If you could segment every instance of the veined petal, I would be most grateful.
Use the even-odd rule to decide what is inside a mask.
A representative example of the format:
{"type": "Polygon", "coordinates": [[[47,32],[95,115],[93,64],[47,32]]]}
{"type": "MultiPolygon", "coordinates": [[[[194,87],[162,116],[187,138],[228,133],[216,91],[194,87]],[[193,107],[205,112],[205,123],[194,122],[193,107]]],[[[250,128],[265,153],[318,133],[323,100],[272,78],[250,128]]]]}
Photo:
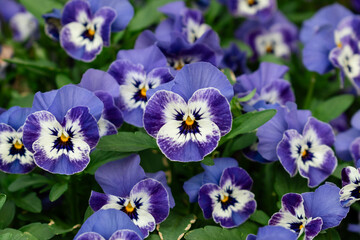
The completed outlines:
{"type": "Polygon", "coordinates": [[[101,137],[109,135],[113,135],[118,133],[117,129],[114,124],[113,124],[109,121],[103,118],[100,118],[97,124],[98,124],[99,132],[99,136],[101,137]]]}
{"type": "Polygon", "coordinates": [[[125,199],[123,199],[113,195],[100,193],[93,191],[92,190],[91,195],[89,201],[89,205],[93,211],[97,211],[101,209],[115,209],[120,210],[124,207],[125,199]]]}
{"type": "Polygon", "coordinates": [[[82,234],[75,239],[77,240],[107,240],[99,234],[94,232],[87,232],[82,234]]]}
{"type": "Polygon", "coordinates": [[[319,217],[316,218],[312,219],[306,223],[305,228],[305,240],[310,240],[312,239],[319,234],[322,228],[323,222],[321,218],[319,217]]]}
{"type": "Polygon", "coordinates": [[[148,233],[151,232],[155,230],[156,224],[154,217],[148,212],[140,209],[138,210],[137,211],[138,217],[137,219],[133,219],[133,223],[139,228],[142,233],[144,237],[146,237],[150,234],[148,233]]]}
{"type": "Polygon", "coordinates": [[[218,195],[219,197],[221,193],[221,189],[218,185],[211,183],[207,183],[202,186],[199,191],[199,195],[198,202],[203,212],[205,218],[211,218],[215,205],[218,204],[217,197],[218,195]]]}
{"type": "Polygon", "coordinates": [[[333,131],[330,125],[326,123],[322,122],[318,120],[313,117],[310,117],[305,125],[303,132],[303,136],[307,139],[311,140],[312,144],[315,145],[320,145],[324,144],[330,146],[334,144],[335,140],[335,136],[333,131]]]}
{"type": "Polygon", "coordinates": [[[62,13],[62,17],[61,21],[62,25],[65,25],[69,23],[74,22],[86,23],[90,18],[91,14],[90,7],[89,3],[86,2],[81,0],[75,0],[69,2],[65,5],[62,13]]]}
{"type": "Polygon", "coordinates": [[[111,27],[111,26],[115,19],[117,15],[117,14],[112,8],[108,7],[101,7],[95,14],[93,19],[92,20],[93,23],[96,27],[97,32],[95,33],[102,37],[101,38],[105,46],[109,46],[110,45],[111,27]]]}
{"type": "Polygon", "coordinates": [[[122,230],[119,230],[114,233],[109,240],[142,240],[143,238],[139,236],[136,232],[135,232],[131,230],[126,229],[122,230]]]}
{"type": "Polygon", "coordinates": [[[282,211],[288,212],[299,219],[304,219],[305,217],[304,207],[303,203],[303,199],[301,195],[300,194],[292,193],[287,193],[289,194],[285,194],[282,198],[282,211]]]}
{"type": "Polygon", "coordinates": [[[197,90],[189,100],[188,104],[190,112],[198,114],[201,118],[205,119],[209,119],[216,124],[219,128],[222,136],[226,134],[231,130],[232,122],[232,117],[229,104],[226,98],[222,95],[218,89],[211,87],[203,89],[197,90]]]}
{"type": "Polygon", "coordinates": [[[359,200],[360,200],[360,184],[358,184],[350,183],[342,188],[339,193],[340,195],[340,202],[343,208],[344,207],[349,207],[355,202],[359,200]]]}
{"type": "Polygon", "coordinates": [[[213,160],[215,161],[213,166],[208,166],[204,164],[201,164],[204,170],[203,176],[203,180],[202,184],[209,183],[220,184],[220,180],[224,170],[227,168],[234,167],[238,167],[238,163],[235,159],[231,158],[217,158],[213,160]]]}
{"type": "Polygon", "coordinates": [[[231,187],[236,187],[240,189],[246,190],[250,190],[252,186],[253,182],[251,178],[247,172],[243,169],[239,167],[229,167],[231,168],[226,168],[223,172],[222,177],[221,175],[220,186],[223,190],[224,189],[231,187]]]}
{"type": "Polygon", "coordinates": [[[355,184],[360,184],[360,168],[358,169],[357,169],[353,167],[349,166],[342,169],[342,174],[341,172],[342,178],[342,186],[345,186],[352,183],[355,184]]]}

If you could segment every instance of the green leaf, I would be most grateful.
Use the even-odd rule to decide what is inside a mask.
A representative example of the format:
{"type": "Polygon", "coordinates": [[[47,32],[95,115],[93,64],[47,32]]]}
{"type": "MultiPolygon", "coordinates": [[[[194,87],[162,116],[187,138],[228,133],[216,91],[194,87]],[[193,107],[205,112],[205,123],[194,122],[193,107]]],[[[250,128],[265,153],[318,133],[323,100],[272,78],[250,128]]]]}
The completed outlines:
{"type": "Polygon", "coordinates": [[[33,236],[29,233],[24,233],[20,231],[15,229],[8,228],[6,229],[0,230],[0,240],[38,240],[37,238],[33,236]]]}
{"type": "Polygon", "coordinates": [[[141,151],[147,149],[157,148],[156,140],[147,134],[142,132],[120,132],[116,135],[113,135],[102,137],[97,145],[97,149],[105,151],[124,152],[134,152],[141,151]]]}
{"type": "Polygon", "coordinates": [[[56,80],[55,78],[57,88],[60,88],[64,86],[72,83],[71,79],[66,75],[62,74],[58,74],[57,76],[56,74],[56,80]]]}
{"type": "Polygon", "coordinates": [[[270,218],[266,213],[260,210],[256,210],[250,217],[250,221],[251,220],[262,225],[267,225],[270,218]]]}
{"type": "Polygon", "coordinates": [[[276,193],[278,194],[279,198],[281,198],[284,194],[289,193],[301,193],[310,191],[310,190],[307,186],[307,180],[298,175],[294,177],[291,178],[289,174],[278,167],[279,168],[275,169],[277,173],[275,176],[275,180],[274,187],[276,193]]]}
{"type": "Polygon", "coordinates": [[[42,15],[46,13],[51,12],[53,8],[57,8],[61,9],[64,7],[58,1],[54,0],[45,0],[47,1],[39,0],[19,0],[22,5],[31,13],[34,15],[41,24],[44,24],[44,20],[42,17],[42,15]]]}
{"type": "Polygon", "coordinates": [[[102,151],[98,149],[96,149],[91,153],[90,158],[91,160],[89,164],[85,170],[85,172],[91,174],[95,174],[95,172],[99,167],[108,162],[123,158],[128,156],[130,154],[128,153],[115,152],[107,151],[102,151]]]}
{"type": "Polygon", "coordinates": [[[184,234],[191,228],[191,226],[195,221],[196,218],[193,214],[185,216],[179,215],[173,212],[171,212],[167,219],[162,223],[160,224],[160,228],[158,229],[159,233],[159,235],[162,235],[162,239],[181,239],[184,234]]]}
{"type": "Polygon", "coordinates": [[[225,75],[232,85],[233,84],[236,82],[236,77],[234,73],[231,69],[227,68],[226,68],[222,70],[225,75]]]}
{"type": "Polygon", "coordinates": [[[1,193],[0,196],[0,210],[1,210],[6,201],[6,195],[1,193]]]}
{"type": "Polygon", "coordinates": [[[338,232],[334,229],[327,229],[326,232],[321,232],[317,235],[315,239],[318,240],[341,240],[341,239],[338,232]]]}
{"type": "Polygon", "coordinates": [[[33,97],[34,99],[34,94],[30,93],[26,94],[28,95],[23,96],[19,95],[17,96],[13,96],[9,104],[9,107],[17,106],[24,107],[32,107],[33,97]]]}
{"type": "Polygon", "coordinates": [[[282,65],[286,65],[284,59],[283,59],[271,54],[265,54],[267,55],[260,56],[260,59],[259,57],[260,62],[269,62],[282,65]]]}
{"type": "Polygon", "coordinates": [[[226,141],[235,137],[240,134],[250,133],[267,122],[268,121],[276,114],[276,110],[274,109],[268,109],[270,110],[266,110],[257,112],[250,112],[242,115],[238,117],[233,120],[232,130],[226,136],[222,138],[219,145],[220,145],[226,141]]]}
{"type": "Polygon", "coordinates": [[[5,202],[1,210],[0,211],[0,228],[4,228],[10,225],[14,218],[15,214],[15,209],[16,209],[15,205],[11,200],[10,202],[9,200],[5,202]]]}
{"type": "Polygon", "coordinates": [[[20,228],[19,230],[25,233],[29,233],[37,238],[37,239],[42,240],[46,240],[50,239],[55,235],[53,231],[48,224],[34,223],[30,223],[32,224],[29,224],[20,228]]]}
{"type": "Polygon", "coordinates": [[[56,68],[56,65],[53,63],[49,61],[41,60],[36,61],[32,60],[25,60],[17,58],[13,58],[11,59],[4,59],[4,61],[15,64],[19,67],[20,66],[37,69],[38,70],[42,70],[46,72],[64,72],[60,69],[56,68]]]}
{"type": "Polygon", "coordinates": [[[256,88],[254,88],[249,94],[241,98],[238,98],[238,101],[241,102],[246,102],[252,99],[254,96],[256,92],[256,88]]]}
{"type": "Polygon", "coordinates": [[[31,175],[25,175],[21,176],[9,185],[8,190],[12,192],[14,192],[27,187],[35,185],[39,186],[48,184],[50,181],[48,178],[41,175],[35,174],[31,175]]]}
{"type": "Polygon", "coordinates": [[[214,164],[214,160],[210,157],[205,157],[201,162],[206,165],[209,166],[213,166],[214,164]]]}
{"type": "Polygon", "coordinates": [[[313,116],[322,121],[327,122],[328,122],[334,119],[339,116],[344,112],[350,107],[354,100],[354,96],[352,95],[339,95],[341,96],[336,96],[328,100],[317,105],[316,108],[312,110],[313,116]]]}
{"type": "Polygon", "coordinates": [[[37,213],[41,212],[42,208],[41,201],[37,196],[36,193],[32,192],[24,197],[19,197],[14,200],[16,205],[21,208],[30,212],[37,213]]]}
{"type": "Polygon", "coordinates": [[[230,229],[223,228],[215,226],[205,226],[204,228],[192,230],[185,235],[185,239],[188,240],[205,240],[214,239],[215,236],[217,238],[215,239],[230,240],[245,240],[247,235],[251,233],[256,233],[257,229],[257,225],[249,222],[245,222],[247,223],[243,224],[236,228],[230,229]]]}
{"type": "Polygon", "coordinates": [[[88,208],[87,208],[85,213],[84,216],[84,221],[83,219],[84,223],[94,212],[89,205],[88,208]]]}
{"type": "Polygon", "coordinates": [[[155,23],[159,22],[163,14],[158,11],[157,9],[162,6],[169,2],[171,2],[171,0],[157,0],[153,1],[148,1],[146,5],[138,10],[128,26],[127,30],[132,31],[139,31],[146,28],[155,23]]]}
{"type": "Polygon", "coordinates": [[[339,163],[335,170],[332,174],[332,176],[333,176],[341,180],[342,179],[341,175],[342,169],[346,167],[354,165],[353,164],[353,162],[343,162],[339,163]]]}
{"type": "Polygon", "coordinates": [[[57,200],[60,197],[67,191],[68,187],[68,183],[55,183],[57,184],[53,185],[50,191],[49,196],[50,201],[53,202],[57,200]]]}

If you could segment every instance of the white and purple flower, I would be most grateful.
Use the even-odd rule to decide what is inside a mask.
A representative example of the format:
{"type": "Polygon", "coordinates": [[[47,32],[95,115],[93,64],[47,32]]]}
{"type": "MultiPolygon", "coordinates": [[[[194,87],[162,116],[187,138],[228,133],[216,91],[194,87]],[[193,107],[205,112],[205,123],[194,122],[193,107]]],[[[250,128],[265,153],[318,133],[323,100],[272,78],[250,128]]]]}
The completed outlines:
{"type": "Polygon", "coordinates": [[[97,122],[100,118],[103,108],[103,103],[91,92],[85,89],[69,85],[57,90],[44,93],[36,93],[32,109],[34,113],[30,114],[26,120],[24,126],[24,130],[23,142],[26,148],[34,154],[35,163],[41,168],[47,171],[54,173],[70,175],[84,170],[90,160],[89,153],[96,146],[99,139],[99,132],[97,122]]]}
{"type": "Polygon", "coordinates": [[[20,174],[24,174],[29,172],[33,170],[36,166],[34,162],[33,155],[23,144],[23,125],[25,121],[27,116],[31,113],[31,109],[29,108],[12,107],[0,115],[0,170],[7,173],[20,174]]]}
{"type": "Polygon", "coordinates": [[[353,167],[347,167],[342,170],[342,188],[340,191],[340,202],[343,207],[348,207],[354,203],[355,202],[360,200],[360,168],[357,169],[353,167]]]}
{"type": "Polygon", "coordinates": [[[108,72],[117,82],[118,87],[113,89],[118,91],[117,96],[117,103],[120,109],[123,113],[124,119],[126,122],[139,127],[143,127],[143,113],[148,100],[147,92],[149,89],[153,89],[174,79],[173,78],[167,65],[166,58],[156,46],[151,46],[144,49],[124,50],[118,52],[117,60],[110,65],[108,72]]]}
{"type": "Polygon", "coordinates": [[[95,178],[105,193],[92,192],[89,202],[91,208],[95,211],[106,209],[116,209],[126,213],[135,225],[139,227],[144,237],[154,230],[157,224],[165,220],[169,213],[170,207],[176,205],[172,197],[170,188],[167,186],[165,174],[162,171],[155,174],[146,174],[139,164],[140,160],[139,155],[132,155],[126,158],[105,164],[98,169],[95,174],[95,178]]]}
{"type": "Polygon", "coordinates": [[[227,5],[230,12],[235,16],[241,16],[249,18],[255,18],[265,22],[273,15],[277,8],[276,0],[226,0],[227,5]]]}
{"type": "Polygon", "coordinates": [[[220,179],[220,184],[208,183],[202,186],[199,191],[199,199],[198,197],[199,205],[203,212],[205,218],[213,218],[215,222],[220,223],[221,227],[230,228],[238,226],[247,220],[256,208],[256,202],[254,199],[254,194],[250,191],[253,182],[251,178],[244,169],[237,167],[231,167],[224,170],[220,179]]]}
{"type": "Polygon", "coordinates": [[[312,117],[310,117],[306,123],[301,135],[297,130],[293,129],[286,130],[281,141],[277,144],[277,153],[281,163],[287,172],[293,177],[299,170],[300,175],[308,179],[308,184],[310,187],[314,187],[318,185],[332,174],[337,165],[337,160],[331,147],[335,141],[335,137],[332,129],[330,125],[322,122],[312,117]]]}
{"type": "Polygon", "coordinates": [[[77,234],[74,238],[74,240],[120,240],[142,240],[143,236],[139,228],[129,219],[125,213],[112,209],[98,211],[89,217],[81,227],[77,234]]]}
{"type": "Polygon", "coordinates": [[[233,94],[232,86],[224,75],[215,67],[207,63],[195,63],[186,66],[176,74],[174,81],[159,87],[149,100],[144,113],[144,128],[150,135],[157,139],[157,143],[160,149],[169,160],[186,162],[191,161],[200,161],[217,147],[220,138],[230,131],[232,123],[232,117],[229,102],[233,94]]]}
{"type": "Polygon", "coordinates": [[[75,59],[87,62],[94,60],[96,56],[101,52],[103,46],[109,46],[110,42],[111,26],[116,17],[116,11],[109,7],[103,7],[99,9],[93,14],[91,11],[91,7],[88,2],[81,0],[75,0],[73,1],[69,1],[64,7],[61,19],[62,28],[60,34],[60,44],[69,55],[75,59]]]}
{"type": "Polygon", "coordinates": [[[349,211],[349,208],[345,208],[340,205],[339,194],[340,189],[333,184],[328,183],[321,186],[313,192],[309,192],[301,194],[291,193],[285,194],[282,198],[282,207],[279,212],[274,214],[269,221],[269,225],[281,226],[291,230],[299,236],[303,233],[305,233],[305,239],[310,240],[317,236],[320,231],[330,228],[338,226],[342,220],[346,216],[349,211]]]}

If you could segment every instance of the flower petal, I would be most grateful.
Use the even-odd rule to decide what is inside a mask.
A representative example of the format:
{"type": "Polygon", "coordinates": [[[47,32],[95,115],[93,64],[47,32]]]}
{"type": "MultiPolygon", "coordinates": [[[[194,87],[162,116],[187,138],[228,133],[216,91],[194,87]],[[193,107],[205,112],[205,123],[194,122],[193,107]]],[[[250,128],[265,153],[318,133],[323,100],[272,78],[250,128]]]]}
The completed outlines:
{"type": "Polygon", "coordinates": [[[114,233],[109,240],[122,240],[120,239],[129,240],[141,240],[143,239],[140,235],[135,232],[131,230],[123,229],[125,230],[119,230],[114,233]]]}

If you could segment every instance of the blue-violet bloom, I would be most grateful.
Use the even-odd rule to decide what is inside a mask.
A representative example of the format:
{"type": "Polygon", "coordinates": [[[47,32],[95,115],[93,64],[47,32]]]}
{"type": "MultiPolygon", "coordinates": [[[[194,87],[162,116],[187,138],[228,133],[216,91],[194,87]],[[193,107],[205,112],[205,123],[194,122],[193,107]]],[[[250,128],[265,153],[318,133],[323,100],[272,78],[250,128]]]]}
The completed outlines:
{"type": "Polygon", "coordinates": [[[277,4],[276,0],[225,0],[229,10],[232,15],[237,16],[241,16],[249,18],[254,18],[262,21],[265,22],[269,20],[277,9],[277,4]]]}
{"type": "Polygon", "coordinates": [[[342,173],[342,188],[340,191],[340,202],[343,207],[348,207],[358,200],[360,200],[360,168],[357,169],[353,167],[350,166],[348,167],[343,168],[342,173]]]}
{"type": "Polygon", "coordinates": [[[286,228],[279,226],[267,226],[263,227],[260,227],[258,230],[257,236],[250,234],[247,236],[246,240],[270,240],[274,239],[279,240],[296,240],[297,238],[297,234],[290,230],[286,228]]]}

